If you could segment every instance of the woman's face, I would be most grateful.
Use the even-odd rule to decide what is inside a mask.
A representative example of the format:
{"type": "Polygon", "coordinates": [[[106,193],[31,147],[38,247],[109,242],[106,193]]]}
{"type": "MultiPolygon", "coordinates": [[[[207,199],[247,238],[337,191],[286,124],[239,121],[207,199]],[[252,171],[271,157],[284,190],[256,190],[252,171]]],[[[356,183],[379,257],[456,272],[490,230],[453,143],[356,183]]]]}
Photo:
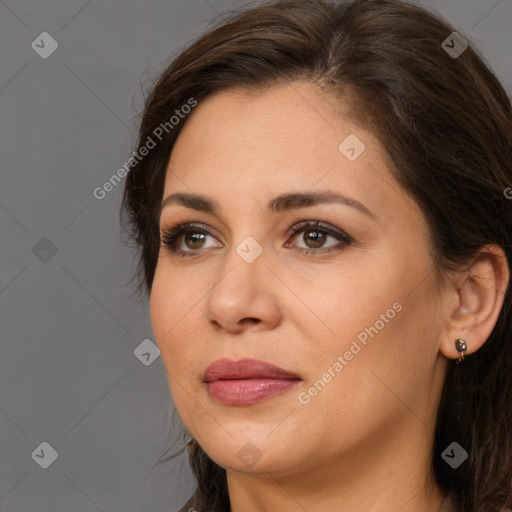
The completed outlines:
{"type": "Polygon", "coordinates": [[[174,402],[187,429],[213,460],[226,469],[250,473],[293,474],[336,463],[362,464],[383,447],[430,437],[447,359],[440,355],[442,296],[437,288],[427,241],[427,225],[417,205],[390,175],[386,153],[376,137],[341,112],[334,114],[334,100],[315,85],[300,83],[276,86],[258,94],[235,90],[219,93],[200,103],[187,121],[175,145],[168,165],[163,198],[178,193],[201,197],[204,201],[169,201],[162,211],[160,225],[162,235],[179,224],[192,223],[188,231],[160,249],[150,302],[152,325],[167,373],[174,402]],[[254,359],[277,366],[289,374],[268,372],[260,365],[223,365],[204,376],[209,365],[218,360],[254,359]],[[349,198],[345,200],[315,201],[297,197],[328,192],[349,198]]]}

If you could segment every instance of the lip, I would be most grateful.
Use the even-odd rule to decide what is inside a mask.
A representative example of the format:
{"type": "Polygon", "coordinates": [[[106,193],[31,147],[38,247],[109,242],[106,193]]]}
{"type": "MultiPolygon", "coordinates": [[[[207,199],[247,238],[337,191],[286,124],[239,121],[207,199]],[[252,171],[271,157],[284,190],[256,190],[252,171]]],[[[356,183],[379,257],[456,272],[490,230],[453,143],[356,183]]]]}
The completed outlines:
{"type": "Polygon", "coordinates": [[[222,358],[209,365],[204,374],[203,381],[206,385],[209,396],[214,400],[227,405],[240,406],[255,404],[274,396],[285,392],[303,380],[296,374],[285,370],[275,365],[255,359],[243,359],[236,361],[222,358]]]}

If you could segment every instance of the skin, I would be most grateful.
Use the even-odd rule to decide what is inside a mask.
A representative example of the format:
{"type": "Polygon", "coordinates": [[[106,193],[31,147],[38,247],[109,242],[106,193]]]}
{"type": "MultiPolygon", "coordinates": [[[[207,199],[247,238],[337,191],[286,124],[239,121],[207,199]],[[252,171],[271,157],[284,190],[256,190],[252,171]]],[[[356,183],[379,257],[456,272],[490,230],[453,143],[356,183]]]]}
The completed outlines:
{"type": "Polygon", "coordinates": [[[151,319],[175,405],[186,428],[215,462],[227,470],[231,512],[304,511],[435,512],[446,496],[432,480],[429,468],[434,421],[446,368],[458,357],[454,342],[459,336],[467,339],[469,355],[482,347],[498,318],[509,273],[502,249],[491,245],[480,253],[471,269],[447,275],[442,283],[436,278],[427,240],[428,226],[419,207],[391,176],[388,156],[376,136],[352,118],[348,99],[343,107],[315,84],[299,82],[277,85],[257,93],[236,89],[217,93],[200,103],[185,123],[169,159],[163,198],[176,191],[205,195],[220,203],[219,216],[173,204],[164,209],[159,222],[162,230],[187,222],[206,224],[211,232],[201,243],[186,243],[181,235],[176,246],[199,257],[177,257],[162,243],[150,298],[151,319]],[[264,360],[300,375],[302,382],[295,388],[254,405],[239,407],[220,404],[210,398],[202,379],[206,366],[221,357],[236,359],[248,357],[264,360]],[[335,190],[362,202],[375,216],[370,216],[350,206],[334,203],[311,206],[273,215],[266,211],[266,202],[283,193],[327,190],[335,190]],[[361,332],[374,325],[396,302],[402,307],[354,357],[305,405],[298,400],[351,346],[361,332]],[[307,229],[289,237],[286,230],[304,220],[321,221],[350,235],[355,240],[347,246],[328,235],[319,244],[307,229]],[[339,144],[351,133],[363,141],[366,149],[355,161],[349,161],[338,149],[339,144]],[[264,252],[250,264],[235,250],[250,235],[264,252]],[[252,465],[237,454],[249,441],[260,459],[252,465]]]}

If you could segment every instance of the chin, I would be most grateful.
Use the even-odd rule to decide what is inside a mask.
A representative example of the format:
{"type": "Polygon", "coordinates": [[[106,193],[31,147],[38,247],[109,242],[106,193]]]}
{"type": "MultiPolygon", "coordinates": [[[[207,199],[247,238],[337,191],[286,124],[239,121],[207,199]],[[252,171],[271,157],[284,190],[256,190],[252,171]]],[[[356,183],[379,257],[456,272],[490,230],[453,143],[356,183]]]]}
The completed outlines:
{"type": "Polygon", "coordinates": [[[232,435],[227,434],[222,427],[217,426],[217,430],[200,433],[196,439],[207,439],[206,443],[200,443],[202,448],[215,463],[227,470],[253,474],[270,472],[275,473],[288,472],[290,468],[298,464],[298,459],[307,458],[308,454],[301,455],[297,450],[298,441],[288,436],[286,438],[280,437],[266,428],[264,432],[255,425],[253,429],[245,421],[245,428],[234,434],[228,427],[227,429],[232,435]]]}
{"type": "Polygon", "coordinates": [[[292,466],[295,466],[286,453],[275,452],[274,450],[266,449],[261,450],[249,441],[243,444],[241,448],[238,446],[231,448],[231,451],[222,453],[218,450],[214,450],[211,454],[207,452],[214,462],[226,470],[243,473],[258,474],[271,473],[272,475],[285,474],[289,472],[292,466]]]}

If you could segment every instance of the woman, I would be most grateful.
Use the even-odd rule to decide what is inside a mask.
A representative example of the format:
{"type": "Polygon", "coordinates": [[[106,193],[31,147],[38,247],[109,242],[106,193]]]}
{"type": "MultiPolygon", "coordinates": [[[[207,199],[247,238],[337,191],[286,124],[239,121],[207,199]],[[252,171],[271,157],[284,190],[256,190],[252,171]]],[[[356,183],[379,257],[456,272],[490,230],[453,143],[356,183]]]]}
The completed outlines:
{"type": "Polygon", "coordinates": [[[126,181],[123,202],[133,237],[140,249],[138,290],[149,293],[151,318],[176,408],[189,436],[186,447],[199,488],[181,510],[245,512],[258,511],[506,511],[512,506],[512,331],[510,277],[512,250],[512,203],[506,194],[512,183],[512,107],[503,88],[466,39],[445,22],[419,7],[396,0],[359,0],[343,2],[281,0],[263,4],[232,16],[182,52],[160,76],[145,104],[136,159],[126,181]]]}

